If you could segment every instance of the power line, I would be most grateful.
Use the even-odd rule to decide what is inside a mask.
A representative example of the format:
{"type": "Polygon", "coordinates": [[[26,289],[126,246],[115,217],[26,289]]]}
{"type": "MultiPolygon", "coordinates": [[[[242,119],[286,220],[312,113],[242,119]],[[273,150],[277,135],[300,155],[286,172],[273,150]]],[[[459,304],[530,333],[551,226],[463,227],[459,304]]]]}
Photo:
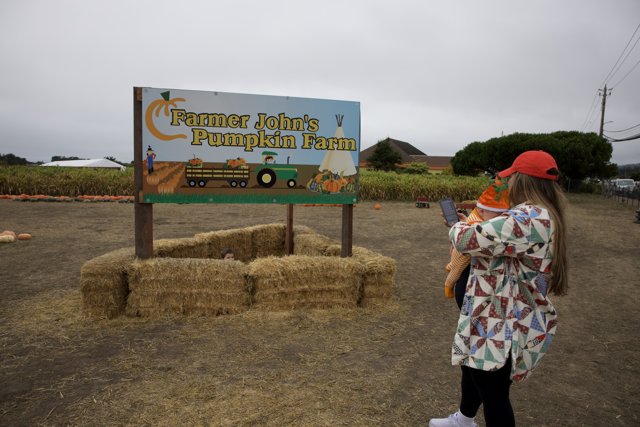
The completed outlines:
{"type": "Polygon", "coordinates": [[[615,139],[610,137],[606,135],[604,135],[606,139],[610,142],[620,142],[629,141],[633,140],[640,139],[640,134],[636,134],[626,138],[619,139],[615,139]]]}
{"type": "Polygon", "coordinates": [[[582,126],[581,127],[581,131],[584,131],[585,128],[590,121],[591,117],[595,111],[595,108],[597,104],[597,99],[599,94],[599,90],[596,90],[591,106],[584,121],[582,126]]]}
{"type": "Polygon", "coordinates": [[[614,87],[618,85],[623,81],[624,81],[627,76],[640,64],[640,60],[638,60],[622,79],[621,79],[614,85],[612,86],[614,87]]]}
{"type": "Polygon", "coordinates": [[[606,132],[613,133],[617,133],[627,131],[633,129],[637,127],[640,127],[640,124],[638,124],[636,125],[625,129],[619,130],[611,130],[606,132]]]}
{"type": "MultiPolygon", "coordinates": [[[[602,86],[604,86],[608,81],[609,77],[613,77],[614,71],[619,62],[621,66],[624,61],[624,59],[621,63],[620,60],[624,54],[628,47],[631,42],[640,28],[640,24],[638,24],[631,37],[612,68],[605,78],[601,85],[602,86]]],[[[630,53],[633,48],[628,52],[630,53]]],[[[637,40],[636,43],[637,45],[637,40]]],[[[634,46],[635,48],[635,43],[634,46]]],[[[628,58],[628,53],[627,56],[628,58]]],[[[626,56],[625,59],[626,61],[626,56]]]]}

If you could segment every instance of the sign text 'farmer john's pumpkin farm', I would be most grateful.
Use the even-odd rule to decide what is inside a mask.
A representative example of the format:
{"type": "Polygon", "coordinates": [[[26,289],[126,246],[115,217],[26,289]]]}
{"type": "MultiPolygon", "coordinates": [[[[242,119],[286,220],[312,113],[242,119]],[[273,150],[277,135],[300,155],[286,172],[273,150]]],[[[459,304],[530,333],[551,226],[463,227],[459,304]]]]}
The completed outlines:
{"type": "Polygon", "coordinates": [[[357,168],[360,143],[360,106],[358,102],[153,88],[142,88],[142,148],[143,172],[141,203],[326,203],[353,204],[357,202],[359,185],[357,168]]]}

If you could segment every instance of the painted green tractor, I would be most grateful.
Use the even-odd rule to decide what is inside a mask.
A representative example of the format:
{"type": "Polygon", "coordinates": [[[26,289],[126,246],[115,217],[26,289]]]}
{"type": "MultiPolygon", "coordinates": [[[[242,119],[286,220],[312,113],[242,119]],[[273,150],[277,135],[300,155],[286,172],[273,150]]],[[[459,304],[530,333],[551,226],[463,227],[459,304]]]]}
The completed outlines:
{"type": "Polygon", "coordinates": [[[286,180],[286,184],[288,188],[294,188],[296,185],[296,180],[298,177],[298,172],[296,166],[288,164],[288,157],[287,160],[287,164],[276,164],[275,158],[278,154],[276,152],[266,151],[262,153],[262,164],[255,168],[256,178],[259,185],[266,188],[270,188],[279,180],[286,180]]]}

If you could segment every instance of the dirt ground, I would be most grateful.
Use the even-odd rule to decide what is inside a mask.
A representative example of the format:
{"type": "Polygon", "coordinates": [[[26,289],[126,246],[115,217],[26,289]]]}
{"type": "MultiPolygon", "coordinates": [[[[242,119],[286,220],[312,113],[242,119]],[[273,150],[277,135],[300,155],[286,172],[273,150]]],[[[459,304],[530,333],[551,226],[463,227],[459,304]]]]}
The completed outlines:
{"type": "MultiPolygon", "coordinates": [[[[381,210],[373,210],[373,202],[360,203],[354,210],[354,243],[380,252],[398,260],[396,300],[385,308],[268,313],[251,311],[235,316],[147,319],[121,317],[113,320],[94,320],[82,316],[79,286],[80,268],[85,261],[115,249],[133,245],[133,204],[108,203],[35,203],[0,200],[0,228],[32,233],[34,239],[0,246],[1,289],[0,314],[0,425],[123,425],[414,426],[425,425],[430,417],[445,415],[457,409],[459,394],[459,368],[450,366],[450,347],[457,318],[456,303],[443,297],[444,266],[448,257],[448,240],[437,208],[418,209],[411,203],[383,203],[381,210]]],[[[640,341],[639,276],[640,224],[634,223],[633,207],[595,196],[571,196],[570,213],[571,288],[568,297],[551,297],[559,312],[559,330],[549,353],[529,380],[512,388],[512,399],[519,426],[636,426],[640,424],[640,341]]],[[[159,205],[154,205],[154,238],[187,237],[199,232],[286,221],[285,205],[159,205]]],[[[338,240],[341,229],[341,208],[296,206],[293,223],[305,225],[338,240]]]]}

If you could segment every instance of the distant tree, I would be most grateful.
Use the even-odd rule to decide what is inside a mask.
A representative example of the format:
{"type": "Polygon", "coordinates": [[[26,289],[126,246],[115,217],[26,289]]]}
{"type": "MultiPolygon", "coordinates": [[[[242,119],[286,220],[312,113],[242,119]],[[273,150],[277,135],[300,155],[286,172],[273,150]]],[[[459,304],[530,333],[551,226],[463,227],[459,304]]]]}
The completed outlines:
{"type": "Polygon", "coordinates": [[[622,165],[618,167],[617,176],[619,177],[630,178],[636,180],[638,180],[640,176],[640,164],[625,164],[627,165],[622,165]]]}
{"type": "Polygon", "coordinates": [[[588,177],[607,178],[616,175],[617,165],[610,163],[612,147],[608,141],[594,133],[583,133],[575,131],[559,131],[548,134],[530,134],[518,133],[502,137],[491,139],[485,142],[474,142],[457,152],[451,162],[454,172],[461,175],[476,175],[488,170],[495,172],[509,167],[515,158],[524,151],[533,150],[543,150],[554,156],[564,179],[573,180],[581,180],[588,177]]]}
{"type": "Polygon", "coordinates": [[[0,165],[26,165],[31,164],[25,158],[19,157],[11,153],[7,153],[9,154],[0,154],[0,165]]]}
{"type": "Polygon", "coordinates": [[[52,156],[51,161],[52,162],[60,161],[75,160],[87,160],[84,158],[82,158],[74,156],[68,156],[70,157],[64,156],[59,156],[55,155],[57,156],[52,156]]]}
{"type": "Polygon", "coordinates": [[[395,170],[400,173],[413,174],[428,174],[429,170],[428,165],[422,162],[412,162],[402,167],[395,170]]]}
{"type": "Polygon", "coordinates": [[[371,156],[369,157],[368,161],[372,168],[376,170],[390,171],[396,169],[396,164],[401,161],[401,156],[390,144],[386,139],[378,142],[371,156]]]}

